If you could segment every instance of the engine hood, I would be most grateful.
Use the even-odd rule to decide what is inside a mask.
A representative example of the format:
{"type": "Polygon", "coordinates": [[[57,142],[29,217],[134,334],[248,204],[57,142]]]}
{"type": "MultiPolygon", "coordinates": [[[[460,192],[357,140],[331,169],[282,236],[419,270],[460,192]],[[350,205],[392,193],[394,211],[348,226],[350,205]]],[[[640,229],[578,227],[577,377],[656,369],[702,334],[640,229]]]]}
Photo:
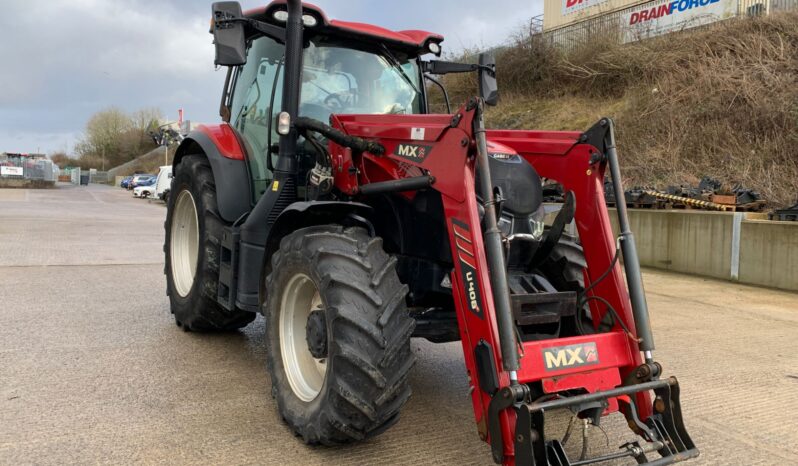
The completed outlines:
{"type": "Polygon", "coordinates": [[[494,141],[488,140],[487,142],[487,146],[489,154],[492,157],[500,159],[508,159],[515,155],[519,155],[515,150],[510,147],[500,143],[494,141]]]}

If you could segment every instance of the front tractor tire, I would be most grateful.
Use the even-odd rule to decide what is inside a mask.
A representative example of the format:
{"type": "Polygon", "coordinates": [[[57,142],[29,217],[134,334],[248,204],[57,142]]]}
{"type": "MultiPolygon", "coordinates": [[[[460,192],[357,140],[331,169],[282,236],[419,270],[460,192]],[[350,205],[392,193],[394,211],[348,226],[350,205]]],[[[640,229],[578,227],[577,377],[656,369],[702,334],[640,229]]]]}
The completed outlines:
{"type": "Polygon", "coordinates": [[[364,229],[335,226],[319,226],[299,230],[283,238],[278,251],[273,255],[271,272],[267,279],[267,300],[265,311],[267,322],[267,361],[272,383],[272,390],[283,418],[306,443],[331,445],[356,441],[381,433],[396,422],[400,410],[411,394],[407,376],[415,360],[409,342],[416,323],[408,314],[405,301],[408,288],[400,282],[395,269],[396,259],[383,252],[381,239],[370,237],[364,229]]]}
{"type": "Polygon", "coordinates": [[[182,158],[176,169],[172,187],[174,194],[169,196],[165,232],[165,246],[167,289],[176,323],[187,331],[229,331],[244,327],[255,319],[256,314],[238,310],[228,311],[216,302],[219,271],[219,255],[223,224],[218,211],[214,178],[208,161],[203,155],[189,155],[182,158]]]}
{"type": "MultiPolygon", "coordinates": [[[[549,256],[537,269],[547,278],[558,291],[574,291],[581,295],[585,289],[585,278],[584,273],[587,268],[587,264],[582,245],[576,237],[564,234],[549,256]]],[[[577,316],[568,319],[564,322],[567,335],[587,335],[599,332],[609,332],[612,327],[612,315],[606,315],[604,321],[600,322],[597,329],[593,320],[589,305],[585,304],[578,311],[577,316]]]]}

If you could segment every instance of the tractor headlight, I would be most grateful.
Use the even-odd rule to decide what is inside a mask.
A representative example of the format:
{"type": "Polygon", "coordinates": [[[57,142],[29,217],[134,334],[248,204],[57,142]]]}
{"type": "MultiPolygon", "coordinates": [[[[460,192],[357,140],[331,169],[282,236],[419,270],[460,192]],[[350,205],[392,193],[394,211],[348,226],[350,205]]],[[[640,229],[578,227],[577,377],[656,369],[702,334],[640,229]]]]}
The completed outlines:
{"type": "MultiPolygon", "coordinates": [[[[309,14],[302,14],[302,21],[305,27],[309,27],[310,28],[315,27],[319,24],[319,20],[313,15],[309,14]]],[[[287,22],[289,16],[288,11],[284,10],[277,10],[272,15],[275,20],[283,23],[287,22]]]]}
{"type": "Polygon", "coordinates": [[[279,10],[274,12],[273,17],[276,20],[280,22],[286,22],[288,19],[288,12],[285,10],[279,10]]]}
{"type": "Polygon", "coordinates": [[[284,136],[290,134],[291,119],[290,114],[286,112],[281,112],[278,116],[278,124],[277,129],[277,133],[284,136]]]}

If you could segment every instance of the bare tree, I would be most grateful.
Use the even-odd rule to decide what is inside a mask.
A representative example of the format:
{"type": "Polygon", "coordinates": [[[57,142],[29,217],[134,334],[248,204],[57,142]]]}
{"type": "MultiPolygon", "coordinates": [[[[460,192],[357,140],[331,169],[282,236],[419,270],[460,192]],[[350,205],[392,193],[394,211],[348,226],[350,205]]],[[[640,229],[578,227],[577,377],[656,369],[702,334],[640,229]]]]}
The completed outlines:
{"type": "Polygon", "coordinates": [[[101,157],[102,170],[106,169],[106,159],[110,157],[116,160],[123,136],[132,129],[133,125],[132,119],[118,108],[112,107],[94,114],[89,120],[86,127],[86,137],[77,147],[81,152],[81,156],[93,155],[101,157]]]}
{"type": "Polygon", "coordinates": [[[161,117],[159,110],[154,108],[146,108],[128,115],[116,107],[111,107],[93,115],[87,123],[84,137],[75,146],[75,150],[80,157],[81,164],[90,164],[94,167],[104,170],[129,161],[155,147],[149,136],[149,131],[153,130],[159,126],[161,117]]]}

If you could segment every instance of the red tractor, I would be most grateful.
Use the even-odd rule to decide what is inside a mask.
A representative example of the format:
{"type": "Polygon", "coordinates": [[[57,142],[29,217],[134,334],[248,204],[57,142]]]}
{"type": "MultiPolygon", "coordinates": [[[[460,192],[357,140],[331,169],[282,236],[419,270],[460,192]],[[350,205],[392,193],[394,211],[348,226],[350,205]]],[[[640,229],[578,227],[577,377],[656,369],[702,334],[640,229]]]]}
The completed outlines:
{"type": "Polygon", "coordinates": [[[683,424],[676,378],[665,378],[653,355],[654,345],[635,247],[624,204],[617,204],[621,235],[614,240],[603,192],[604,173],[609,169],[616,193],[623,192],[611,120],[603,119],[585,132],[485,130],[483,109],[498,102],[494,59],[484,53],[476,65],[421,59],[441,52],[442,36],[418,30],[395,32],[374,26],[328,19],[318,7],[295,0],[279,1],[244,13],[237,2],[214,3],[212,25],[217,65],[229,67],[221,103],[222,124],[201,127],[182,142],[174,158],[174,176],[166,224],[166,273],[172,312],[178,325],[189,331],[231,330],[247,326],[259,312],[266,318],[268,368],[281,416],[308,444],[340,444],[375,436],[393,425],[411,393],[407,377],[414,363],[410,337],[462,342],[478,433],[490,445],[495,463],[525,465],[581,465],[628,457],[642,464],[665,465],[699,455],[683,424]],[[568,459],[561,441],[545,435],[545,413],[567,407],[585,426],[598,424],[604,416],[620,410],[639,439],[598,458],[568,459]],[[450,114],[430,114],[426,80],[449,73],[479,73],[480,93],[450,114]],[[541,178],[558,181],[567,193],[554,221],[546,224],[541,178]],[[564,231],[575,220],[578,237],[564,231]]]}

